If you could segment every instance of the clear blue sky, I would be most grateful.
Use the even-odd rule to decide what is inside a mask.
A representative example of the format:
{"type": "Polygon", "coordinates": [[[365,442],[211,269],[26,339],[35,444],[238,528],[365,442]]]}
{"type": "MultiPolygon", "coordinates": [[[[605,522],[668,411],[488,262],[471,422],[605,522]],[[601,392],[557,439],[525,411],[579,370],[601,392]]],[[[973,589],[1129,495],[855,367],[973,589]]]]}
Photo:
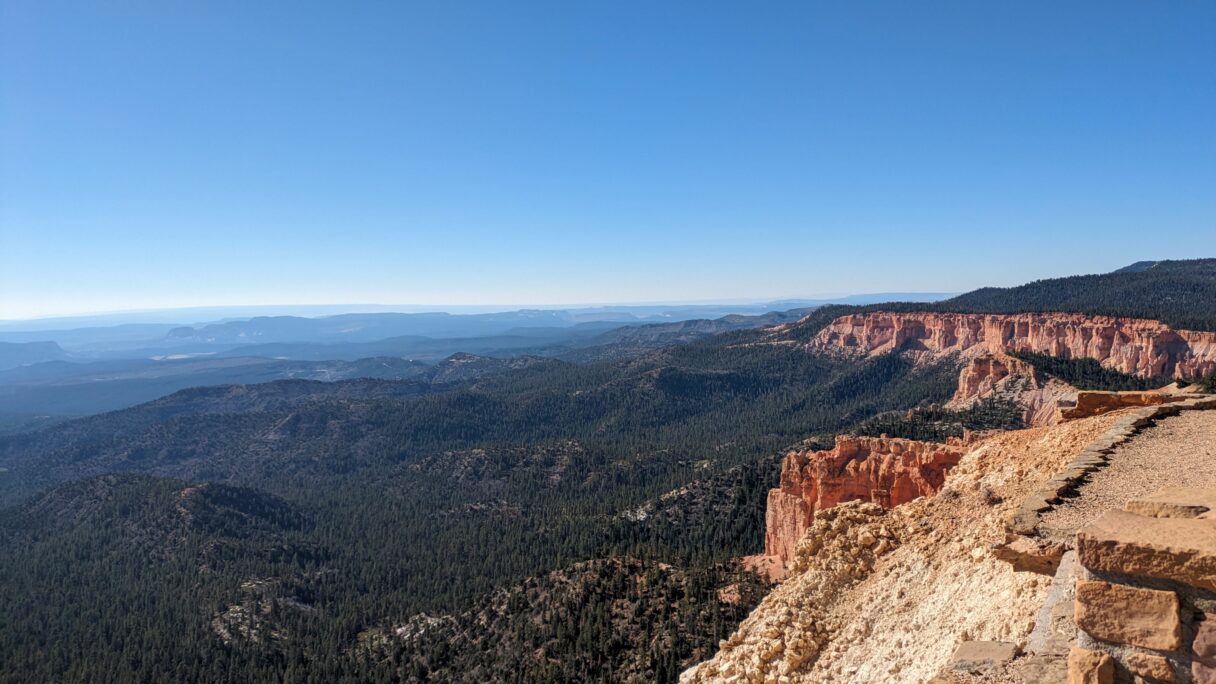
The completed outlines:
{"type": "Polygon", "coordinates": [[[1140,259],[1216,256],[1216,2],[544,2],[72,2],[0,0],[0,318],[147,307],[251,303],[561,303],[779,298],[843,292],[959,290],[1111,268],[1140,259]]]}

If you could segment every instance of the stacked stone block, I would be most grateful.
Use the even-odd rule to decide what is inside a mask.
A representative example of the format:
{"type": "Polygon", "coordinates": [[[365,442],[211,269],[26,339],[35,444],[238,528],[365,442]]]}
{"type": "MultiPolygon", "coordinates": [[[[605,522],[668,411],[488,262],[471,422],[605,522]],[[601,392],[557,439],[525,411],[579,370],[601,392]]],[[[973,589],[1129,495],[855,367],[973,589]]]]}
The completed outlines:
{"type": "Polygon", "coordinates": [[[1111,510],[1077,533],[1076,544],[1081,571],[1077,581],[1074,618],[1078,629],[1078,645],[1069,656],[1069,683],[1111,684],[1117,682],[1185,684],[1216,684],[1216,489],[1170,488],[1145,499],[1130,501],[1123,511],[1111,510]]]}

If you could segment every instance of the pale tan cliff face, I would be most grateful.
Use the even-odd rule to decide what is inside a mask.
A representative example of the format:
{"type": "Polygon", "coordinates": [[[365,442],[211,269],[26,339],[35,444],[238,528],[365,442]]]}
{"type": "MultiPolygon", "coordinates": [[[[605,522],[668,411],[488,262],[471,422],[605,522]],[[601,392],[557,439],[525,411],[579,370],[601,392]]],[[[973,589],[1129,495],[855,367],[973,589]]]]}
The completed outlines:
{"type": "Polygon", "coordinates": [[[951,401],[955,403],[964,401],[977,397],[990,395],[999,390],[1004,383],[1013,378],[1025,378],[1029,389],[1039,390],[1047,382],[1030,364],[1014,357],[1001,353],[977,356],[971,359],[960,372],[958,388],[951,401]]]}
{"type": "Polygon", "coordinates": [[[1076,402],[1077,390],[1068,384],[1040,373],[1030,364],[1007,354],[983,352],[977,355],[969,355],[969,360],[960,371],[958,388],[946,407],[951,408],[964,408],[983,398],[996,396],[1011,399],[1023,407],[1023,420],[1027,426],[1042,426],[1054,424],[1062,419],[1058,408],[1062,402],[1068,406],[1076,402]]]}
{"type": "Polygon", "coordinates": [[[1028,351],[1066,358],[1094,358],[1106,367],[1144,377],[1159,375],[1180,378],[1206,377],[1216,371],[1216,332],[1175,330],[1159,321],[1059,313],[1007,314],[969,314],[924,312],[902,313],[876,312],[842,316],[824,328],[807,346],[813,350],[869,355],[876,355],[892,351],[918,352],[931,356],[961,354],[968,357],[1012,351],[1028,351]]]}
{"type": "Polygon", "coordinates": [[[810,525],[815,513],[849,501],[873,502],[889,508],[939,491],[945,479],[946,472],[958,462],[964,452],[961,447],[895,438],[838,436],[834,449],[823,451],[795,451],[788,454],[783,462],[779,488],[770,491],[766,516],[766,555],[778,558],[786,565],[793,557],[794,547],[810,525]]]}

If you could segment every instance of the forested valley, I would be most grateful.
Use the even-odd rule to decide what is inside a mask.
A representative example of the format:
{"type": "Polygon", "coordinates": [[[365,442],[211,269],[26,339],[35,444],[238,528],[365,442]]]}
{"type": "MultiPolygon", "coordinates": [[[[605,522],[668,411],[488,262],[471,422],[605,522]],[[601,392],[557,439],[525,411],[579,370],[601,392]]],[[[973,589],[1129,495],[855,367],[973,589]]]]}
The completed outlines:
{"type": "MultiPolygon", "coordinates": [[[[574,359],[520,357],[507,361],[461,355],[415,379],[404,380],[283,381],[186,389],[146,404],[0,437],[0,680],[17,682],[332,681],[673,681],[680,670],[712,651],[764,594],[763,582],[733,561],[763,548],[765,494],[777,481],[782,453],[791,446],[828,446],[841,431],[943,441],[971,430],[1018,428],[1019,406],[997,398],[962,409],[943,409],[958,383],[958,358],[917,365],[899,353],[863,359],[808,353],[805,343],[837,315],[873,310],[1080,310],[1091,313],[1154,316],[1201,329],[1214,327],[1209,305],[1210,261],[1199,261],[1189,271],[1167,261],[1101,277],[1102,289],[1066,278],[1007,290],[984,290],[941,303],[821,307],[793,324],[677,340],[630,331],[619,348],[604,347],[574,359]]],[[[1130,388],[1158,382],[1111,373],[1090,360],[1021,355],[1041,371],[1081,387],[1130,388]]]]}
{"type": "Polygon", "coordinates": [[[5,508],[0,530],[3,677],[15,681],[88,681],[105,671],[120,680],[430,681],[668,681],[731,630],[762,594],[758,579],[730,562],[762,547],[765,492],[775,483],[781,450],[804,439],[825,439],[876,414],[942,401],[951,393],[958,368],[951,362],[918,370],[897,355],[860,363],[815,356],[764,331],[744,330],[612,361],[584,364],[540,359],[440,387],[388,381],[302,382],[186,390],[155,402],[5,439],[0,445],[5,508]],[[469,619],[488,611],[496,616],[474,639],[469,619]]]}

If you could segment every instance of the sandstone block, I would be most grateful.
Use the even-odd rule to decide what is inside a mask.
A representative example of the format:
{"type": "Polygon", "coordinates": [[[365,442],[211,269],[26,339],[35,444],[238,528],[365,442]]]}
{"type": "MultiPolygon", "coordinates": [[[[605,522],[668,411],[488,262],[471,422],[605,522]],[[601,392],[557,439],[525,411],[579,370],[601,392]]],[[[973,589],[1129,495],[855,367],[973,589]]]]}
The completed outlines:
{"type": "Polygon", "coordinates": [[[1078,558],[1084,566],[1092,570],[1148,576],[1172,580],[1202,588],[1216,590],[1216,521],[1204,519],[1168,518],[1150,518],[1112,509],[1077,533],[1078,558]]]}
{"type": "Polygon", "coordinates": [[[1017,659],[1009,667],[1015,681],[1026,683],[1056,684],[1067,680],[1067,659],[1065,655],[1052,654],[1029,656],[1017,659]]]}
{"type": "Polygon", "coordinates": [[[1216,684],[1216,615],[1206,615],[1204,620],[1196,624],[1196,635],[1192,645],[1192,674],[1195,684],[1216,684]]]}
{"type": "Polygon", "coordinates": [[[1056,494],[1054,490],[1043,489],[1034,493],[1025,500],[1021,506],[1020,510],[1036,513],[1050,510],[1053,506],[1052,502],[1056,494]]]}
{"type": "Polygon", "coordinates": [[[1100,467],[1106,464],[1108,460],[1104,455],[1098,452],[1084,451],[1076,457],[1070,464],[1081,467],[1100,467]]]}
{"type": "Polygon", "coordinates": [[[1010,661],[1017,656],[1019,649],[1015,644],[1005,642],[987,641],[966,641],[959,645],[951,658],[951,669],[958,671],[977,673],[990,673],[999,671],[1002,665],[1010,661]]]}
{"type": "Polygon", "coordinates": [[[1173,592],[1131,587],[1099,581],[1079,580],[1076,585],[1075,620],[1078,627],[1097,639],[1166,651],[1180,648],[1182,644],[1178,596],[1173,592]]]}
{"type": "Polygon", "coordinates": [[[1015,571],[1025,571],[1054,576],[1065,550],[1064,544],[1044,542],[1023,536],[1019,536],[1011,542],[993,548],[993,554],[997,559],[1010,563],[1015,571]]]}
{"type": "Polygon", "coordinates": [[[1176,681],[1174,669],[1165,657],[1134,652],[1123,656],[1122,661],[1131,673],[1140,677],[1149,682],[1168,684],[1174,684],[1176,681]]]}
{"type": "Polygon", "coordinates": [[[1059,495],[1061,490],[1060,482],[1048,481],[1040,486],[1027,500],[1028,503],[1032,503],[1036,506],[1040,506],[1039,511],[1050,510],[1054,505],[1060,501],[1059,495]],[[1040,501],[1045,502],[1040,505],[1040,501]]]}
{"type": "Polygon", "coordinates": [[[1040,520],[1038,512],[1033,510],[1025,509],[1019,509],[1006,521],[1006,528],[1010,533],[1018,535],[1028,535],[1033,534],[1040,520]]]}
{"type": "Polygon", "coordinates": [[[1114,667],[1113,660],[1109,654],[1101,651],[1093,651],[1081,648],[1071,648],[1068,659],[1068,684],[1114,684],[1114,667]]]}
{"type": "Polygon", "coordinates": [[[1216,518],[1216,489],[1208,488],[1169,487],[1144,498],[1130,500],[1125,506],[1126,511],[1147,517],[1170,518],[1216,518]]]}

